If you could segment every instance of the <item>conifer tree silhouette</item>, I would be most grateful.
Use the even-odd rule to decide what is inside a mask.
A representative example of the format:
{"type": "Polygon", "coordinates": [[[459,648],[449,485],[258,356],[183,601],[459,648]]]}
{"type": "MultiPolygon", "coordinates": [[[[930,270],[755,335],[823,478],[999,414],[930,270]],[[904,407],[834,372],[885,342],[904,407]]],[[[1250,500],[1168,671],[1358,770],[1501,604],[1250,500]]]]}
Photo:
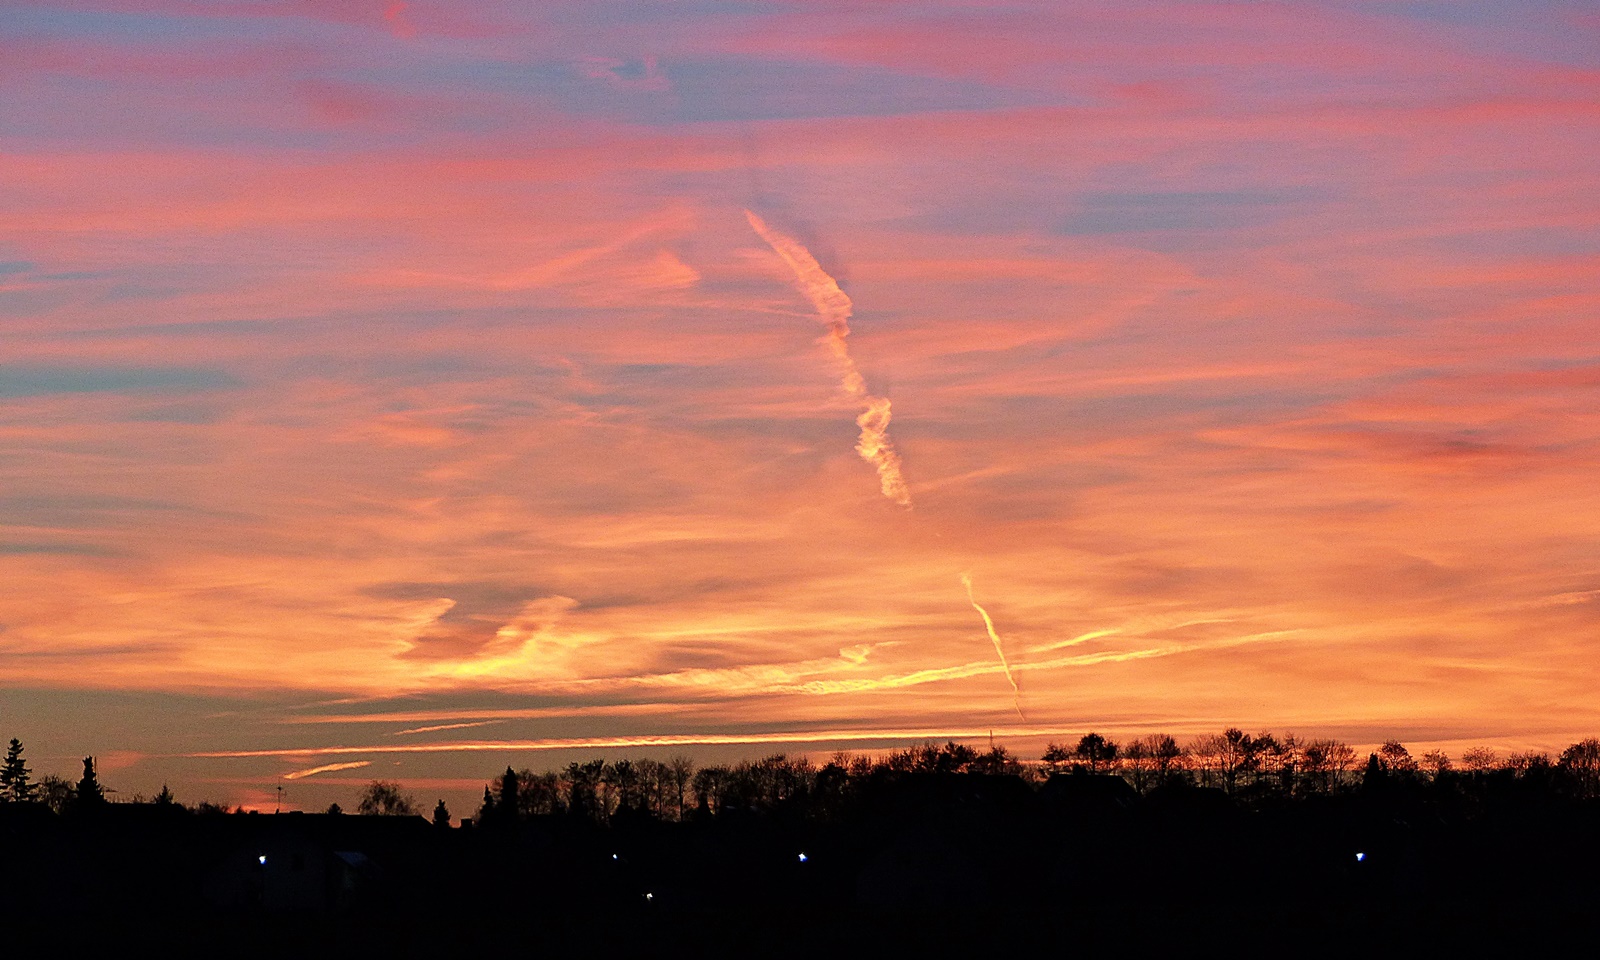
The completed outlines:
{"type": "Polygon", "coordinates": [[[19,739],[13,738],[10,743],[0,770],[0,800],[11,802],[24,802],[32,799],[34,788],[30,780],[30,772],[22,756],[23,747],[19,739]]]}
{"type": "Polygon", "coordinates": [[[104,792],[96,774],[94,757],[88,756],[83,759],[84,770],[83,775],[77,785],[76,792],[76,804],[83,809],[93,809],[102,806],[106,803],[104,792]]]}

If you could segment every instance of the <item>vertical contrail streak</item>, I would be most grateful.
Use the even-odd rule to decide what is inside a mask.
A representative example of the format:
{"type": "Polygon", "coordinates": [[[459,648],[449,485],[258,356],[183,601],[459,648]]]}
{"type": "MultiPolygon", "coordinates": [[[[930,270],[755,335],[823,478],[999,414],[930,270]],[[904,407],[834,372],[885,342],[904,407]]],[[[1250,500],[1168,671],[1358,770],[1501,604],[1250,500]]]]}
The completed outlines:
{"type": "Polygon", "coordinates": [[[864,380],[849,353],[846,340],[853,308],[852,301],[802,244],[770,228],[759,216],[746,209],[745,214],[752,228],[793,271],[799,291],[809,300],[829,330],[823,341],[841,367],[842,385],[851,397],[865,404],[865,409],[857,418],[860,435],[856,448],[859,455],[876,467],[883,495],[903,506],[911,507],[911,497],[901,471],[901,461],[891,442],[887,431],[891,416],[889,399],[868,394],[864,380]]]}
{"type": "Polygon", "coordinates": [[[981,616],[1001,664],[1005,677],[1013,688],[1015,708],[1020,718],[1027,722],[1020,706],[1020,688],[1013,675],[1003,649],[1001,639],[988,612],[975,599],[970,574],[962,573],[960,579],[966,590],[971,605],[981,616]]]}

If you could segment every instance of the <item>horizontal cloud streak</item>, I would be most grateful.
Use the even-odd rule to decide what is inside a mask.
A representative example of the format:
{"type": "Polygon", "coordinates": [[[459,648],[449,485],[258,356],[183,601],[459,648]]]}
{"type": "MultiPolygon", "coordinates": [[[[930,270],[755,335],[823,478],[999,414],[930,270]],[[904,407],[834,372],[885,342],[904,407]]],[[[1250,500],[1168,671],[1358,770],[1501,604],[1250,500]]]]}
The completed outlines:
{"type": "Polygon", "coordinates": [[[477,721],[431,725],[412,728],[397,731],[393,731],[388,735],[395,736],[410,735],[443,731],[473,728],[496,724],[497,720],[483,720],[477,721]]]}
{"type": "MultiPolygon", "coordinates": [[[[339,746],[193,753],[190,757],[212,759],[336,755],[354,753],[453,753],[544,751],[579,749],[620,749],[674,746],[706,746],[914,741],[936,739],[973,739],[990,735],[1025,737],[1049,735],[1056,731],[1039,728],[1002,727],[991,730],[924,729],[870,730],[837,730],[728,734],[683,734],[503,741],[474,741],[358,747],[339,746]]],[[[318,771],[362,766],[366,763],[353,763],[313,768],[318,771]]]]}
{"type": "Polygon", "coordinates": [[[297,780],[318,775],[324,773],[363,768],[370,765],[372,761],[353,761],[321,765],[307,769],[294,771],[283,775],[284,780],[297,780]]]}

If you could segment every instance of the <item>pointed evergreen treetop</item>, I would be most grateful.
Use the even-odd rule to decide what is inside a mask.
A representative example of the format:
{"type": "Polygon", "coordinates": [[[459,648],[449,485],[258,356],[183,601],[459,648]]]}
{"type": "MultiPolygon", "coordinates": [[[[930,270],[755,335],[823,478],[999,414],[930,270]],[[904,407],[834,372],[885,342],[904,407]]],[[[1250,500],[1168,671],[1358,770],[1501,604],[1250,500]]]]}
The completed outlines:
{"type": "Polygon", "coordinates": [[[23,747],[19,739],[13,738],[10,743],[0,770],[0,801],[11,802],[27,801],[32,799],[34,788],[30,778],[30,772],[22,756],[23,747]]]}
{"type": "Polygon", "coordinates": [[[498,800],[496,806],[496,812],[504,817],[508,822],[516,820],[519,812],[519,776],[509,765],[501,778],[498,800]]]}
{"type": "Polygon", "coordinates": [[[85,808],[98,806],[106,803],[103,789],[96,775],[94,758],[90,756],[84,758],[84,773],[77,785],[76,799],[78,804],[85,808]]]}

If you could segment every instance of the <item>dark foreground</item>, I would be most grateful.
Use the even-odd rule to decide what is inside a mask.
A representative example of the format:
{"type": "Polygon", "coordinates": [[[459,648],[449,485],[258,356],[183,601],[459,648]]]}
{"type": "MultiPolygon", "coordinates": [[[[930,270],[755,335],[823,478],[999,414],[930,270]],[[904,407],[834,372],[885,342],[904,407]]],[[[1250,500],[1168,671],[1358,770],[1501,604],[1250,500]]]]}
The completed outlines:
{"type": "Polygon", "coordinates": [[[1176,786],[1138,797],[1117,777],[1061,777],[1037,791],[1015,777],[929,774],[880,783],[824,818],[811,809],[725,810],[668,823],[621,811],[605,826],[564,815],[441,829],[420,818],[303,814],[197,814],[149,805],[112,805],[90,814],[57,816],[37,806],[0,807],[5,854],[1,884],[13,948],[38,934],[57,947],[159,950],[163,955],[324,956],[541,955],[553,950],[598,955],[956,954],[1036,949],[1142,954],[1219,947],[1245,954],[1426,953],[1537,949],[1600,929],[1600,807],[1596,801],[1517,787],[1488,791],[1374,784],[1339,795],[1246,803],[1215,790],[1176,786]]]}

